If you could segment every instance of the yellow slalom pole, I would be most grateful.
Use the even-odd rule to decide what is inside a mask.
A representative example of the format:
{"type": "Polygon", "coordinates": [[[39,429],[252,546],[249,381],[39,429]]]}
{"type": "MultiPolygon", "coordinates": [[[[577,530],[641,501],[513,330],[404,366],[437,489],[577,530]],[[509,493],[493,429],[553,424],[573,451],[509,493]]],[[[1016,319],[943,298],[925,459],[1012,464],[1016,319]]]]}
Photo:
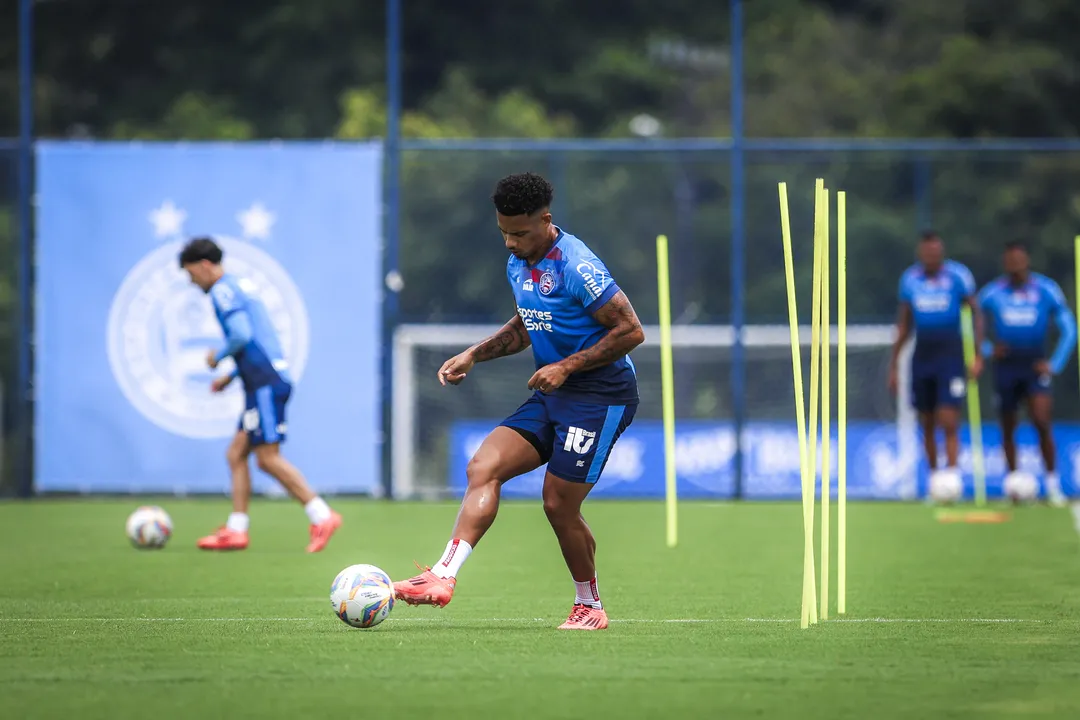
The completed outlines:
{"type": "Polygon", "coordinates": [[[830,284],[830,246],[829,189],[822,189],[820,202],[822,219],[820,235],[821,277],[821,345],[821,426],[822,430],[821,469],[821,604],[820,615],[822,620],[828,620],[830,573],[831,510],[830,506],[831,480],[831,339],[830,284]]]}
{"type": "Polygon", "coordinates": [[[847,319],[846,294],[846,191],[838,191],[837,196],[837,288],[838,358],[837,378],[838,384],[838,474],[837,483],[838,487],[837,528],[838,535],[837,586],[837,610],[840,615],[846,614],[847,478],[847,351],[846,328],[847,319]]]}
{"type": "Polygon", "coordinates": [[[812,496],[808,498],[807,487],[811,471],[809,461],[801,359],[801,349],[795,287],[792,246],[787,188],[787,184],[781,181],[778,185],[780,207],[788,307],[798,441],[803,509],[804,535],[804,564],[801,621],[801,627],[806,630],[810,623],[810,607],[814,602],[814,591],[812,583],[813,567],[813,525],[807,510],[808,501],[812,504],[812,496]]]}
{"type": "Polygon", "coordinates": [[[675,424],[672,351],[668,250],[668,238],[664,235],[659,235],[656,240],[658,278],[661,356],[662,402],[664,432],[666,495],[666,541],[669,548],[676,547],[678,540],[678,529],[675,442],[675,424]]]}
{"type": "MultiPolygon", "coordinates": [[[[980,404],[978,380],[969,376],[967,383],[967,404],[973,467],[975,504],[978,508],[986,505],[986,491],[980,404]]],[[[965,305],[961,312],[963,350],[966,369],[970,368],[979,349],[974,347],[974,335],[971,309],[965,305]]]]}
{"type": "Polygon", "coordinates": [[[816,567],[813,558],[813,531],[815,519],[818,436],[818,428],[820,365],[821,280],[821,242],[822,216],[821,203],[824,192],[824,180],[819,178],[815,184],[813,259],[812,284],[811,359],[808,434],[808,450],[810,471],[808,492],[809,500],[807,508],[809,514],[810,534],[809,548],[812,580],[811,592],[814,597],[811,604],[810,623],[818,623],[816,567]]]}

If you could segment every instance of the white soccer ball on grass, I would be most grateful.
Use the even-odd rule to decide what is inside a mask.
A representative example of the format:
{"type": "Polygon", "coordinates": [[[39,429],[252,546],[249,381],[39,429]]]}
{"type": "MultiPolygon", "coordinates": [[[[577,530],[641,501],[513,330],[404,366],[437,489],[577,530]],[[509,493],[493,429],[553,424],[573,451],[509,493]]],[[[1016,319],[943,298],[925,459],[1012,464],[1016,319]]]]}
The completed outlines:
{"type": "Polygon", "coordinates": [[[1035,476],[1029,472],[1019,470],[1010,473],[1004,478],[1003,491],[1006,497],[1014,503],[1025,503],[1033,501],[1038,497],[1039,483],[1035,476]]]}
{"type": "Polygon", "coordinates": [[[138,549],[158,549],[163,548],[171,536],[173,529],[172,518],[159,506],[140,506],[128,518],[126,524],[126,534],[132,544],[138,549]]]}
{"type": "Polygon", "coordinates": [[[373,628],[388,617],[394,605],[394,593],[393,584],[388,575],[378,567],[367,564],[356,564],[343,569],[334,579],[330,592],[331,605],[336,615],[345,623],[356,628],[373,628]]]}
{"type": "Polygon", "coordinates": [[[963,494],[963,480],[959,470],[949,468],[931,472],[929,480],[929,490],[931,498],[936,504],[950,504],[958,502],[963,494]]]}

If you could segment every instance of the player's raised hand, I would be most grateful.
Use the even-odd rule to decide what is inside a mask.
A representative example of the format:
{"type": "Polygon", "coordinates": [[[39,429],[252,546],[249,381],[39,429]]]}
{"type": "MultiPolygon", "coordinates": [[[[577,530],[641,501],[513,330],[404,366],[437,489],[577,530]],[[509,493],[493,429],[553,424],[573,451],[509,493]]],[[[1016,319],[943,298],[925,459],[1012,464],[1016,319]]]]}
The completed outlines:
{"type": "Polygon", "coordinates": [[[209,350],[207,356],[207,364],[210,369],[216,369],[218,364],[217,357],[217,353],[213,350],[209,350]]]}
{"type": "Polygon", "coordinates": [[[214,379],[211,386],[211,391],[214,393],[219,393],[225,390],[231,383],[233,379],[233,375],[226,375],[214,379]]]}
{"type": "Polygon", "coordinates": [[[475,363],[472,350],[470,349],[446,361],[442,366],[438,372],[438,378],[443,387],[447,384],[458,385],[463,381],[475,363]]]}
{"type": "Polygon", "coordinates": [[[529,389],[547,393],[551,392],[561,387],[570,373],[561,363],[554,363],[545,366],[536,371],[529,381],[528,385],[529,389]]]}

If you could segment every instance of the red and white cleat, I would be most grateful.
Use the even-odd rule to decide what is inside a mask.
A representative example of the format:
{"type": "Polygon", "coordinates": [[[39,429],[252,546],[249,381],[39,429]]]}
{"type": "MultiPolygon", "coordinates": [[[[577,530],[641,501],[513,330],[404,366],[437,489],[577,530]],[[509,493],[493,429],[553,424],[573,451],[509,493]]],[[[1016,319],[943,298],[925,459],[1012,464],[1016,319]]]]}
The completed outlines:
{"type": "Polygon", "coordinates": [[[608,618],[605,610],[581,604],[575,604],[566,622],[559,626],[559,630],[600,630],[607,629],[609,624],[608,618]]]}
{"type": "Polygon", "coordinates": [[[451,601],[456,583],[455,579],[451,578],[442,579],[437,576],[428,568],[420,568],[424,571],[419,575],[406,580],[393,583],[396,597],[410,605],[434,605],[440,607],[444,607],[451,601]]]}
{"type": "Polygon", "coordinates": [[[342,525],[342,519],[339,513],[335,512],[331,512],[330,518],[319,524],[314,524],[310,526],[310,541],[307,547],[307,553],[313,553],[318,552],[325,548],[334,533],[342,525]]]}
{"type": "Polygon", "coordinates": [[[197,545],[199,549],[220,551],[241,550],[246,549],[248,545],[248,533],[231,530],[226,527],[222,527],[214,534],[202,538],[198,541],[197,545]]]}

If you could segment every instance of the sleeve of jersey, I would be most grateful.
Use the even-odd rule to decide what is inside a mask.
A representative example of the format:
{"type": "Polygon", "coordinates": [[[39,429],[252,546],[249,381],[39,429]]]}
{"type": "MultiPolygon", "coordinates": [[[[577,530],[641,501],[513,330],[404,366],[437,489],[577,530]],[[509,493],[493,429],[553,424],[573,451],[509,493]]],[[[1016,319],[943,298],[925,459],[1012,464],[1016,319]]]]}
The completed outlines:
{"type": "Polygon", "coordinates": [[[1051,300],[1051,308],[1054,313],[1054,318],[1059,332],[1059,336],[1056,348],[1049,361],[1053,373],[1058,374],[1062,371],[1070,356],[1077,337],[1077,330],[1075,318],[1069,307],[1059,286],[1055,283],[1048,283],[1047,290],[1051,300]]]}
{"type": "Polygon", "coordinates": [[[909,275],[906,271],[900,278],[898,289],[898,302],[911,304],[911,297],[908,279],[909,275]]]}
{"type": "Polygon", "coordinates": [[[235,309],[225,320],[226,340],[226,346],[216,355],[216,361],[221,362],[224,358],[234,355],[251,341],[253,337],[253,328],[247,312],[235,309]]]}
{"type": "Polygon", "coordinates": [[[211,287],[210,294],[211,299],[218,313],[222,318],[226,318],[243,307],[243,299],[234,288],[229,285],[224,281],[220,281],[211,287]]]}
{"type": "Polygon", "coordinates": [[[955,268],[955,273],[959,280],[962,290],[962,297],[965,299],[974,297],[976,292],[976,284],[973,275],[966,266],[958,265],[955,268]]]}
{"type": "Polygon", "coordinates": [[[567,289],[581,304],[587,313],[593,314],[607,303],[620,289],[602,262],[594,256],[586,256],[575,259],[570,259],[565,268],[563,274],[567,289]]]}

